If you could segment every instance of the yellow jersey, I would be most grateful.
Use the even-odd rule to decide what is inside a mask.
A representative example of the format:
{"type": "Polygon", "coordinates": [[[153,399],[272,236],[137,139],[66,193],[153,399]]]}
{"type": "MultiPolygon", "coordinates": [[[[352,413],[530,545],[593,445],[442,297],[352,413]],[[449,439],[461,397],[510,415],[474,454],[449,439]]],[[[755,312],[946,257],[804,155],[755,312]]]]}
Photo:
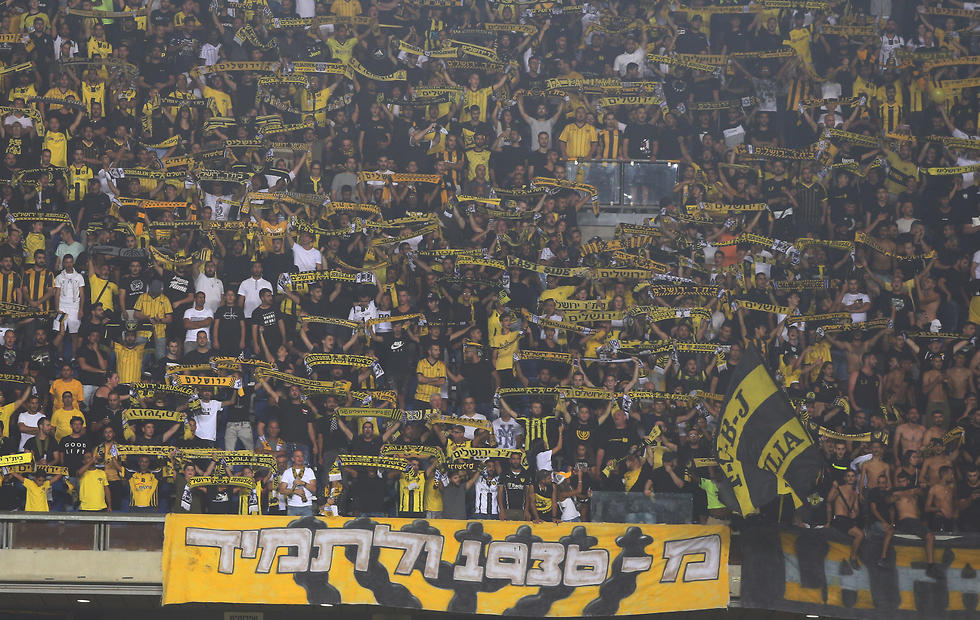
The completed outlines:
{"type": "Polygon", "coordinates": [[[142,376],[142,366],[145,344],[137,345],[131,349],[120,343],[114,343],[113,346],[116,358],[116,369],[119,375],[120,383],[125,384],[135,383],[140,381],[142,376]]]}
{"type": "Polygon", "coordinates": [[[154,507],[158,505],[158,494],[159,480],[153,473],[134,472],[129,481],[131,504],[136,507],[154,507]]]}
{"type": "Polygon", "coordinates": [[[330,12],[335,15],[343,17],[350,17],[357,16],[362,14],[362,7],[359,0],[333,0],[330,8],[330,12]]]}
{"type": "Polygon", "coordinates": [[[424,472],[416,470],[402,473],[399,482],[399,513],[418,513],[423,511],[424,507],[423,501],[426,488],[426,480],[424,472]]]}
{"type": "Polygon", "coordinates": [[[482,122],[486,121],[488,103],[489,99],[493,92],[492,87],[478,88],[476,91],[466,87],[463,94],[463,110],[468,110],[469,107],[475,105],[480,108],[479,119],[482,122]]]}
{"type": "MultiPolygon", "coordinates": [[[[149,317],[158,318],[163,318],[168,314],[173,314],[173,309],[170,301],[165,295],[161,294],[154,298],[147,293],[142,293],[134,305],[134,309],[149,317]]],[[[164,338],[166,333],[166,324],[162,323],[153,324],[154,337],[159,338],[164,338]]]]}
{"type": "MultiPolygon", "coordinates": [[[[416,372],[426,378],[430,378],[447,377],[447,369],[444,361],[438,360],[434,363],[430,363],[428,358],[423,358],[417,363],[416,372]]],[[[439,393],[442,390],[440,386],[419,383],[414,397],[419,401],[428,402],[432,395],[439,393]]]]}
{"type": "Polygon", "coordinates": [[[68,166],[67,172],[68,182],[68,197],[69,201],[81,201],[87,194],[88,181],[94,177],[94,174],[89,166],[85,164],[77,167],[73,164],[68,166]]]}
{"type": "Polygon", "coordinates": [[[588,157],[591,151],[591,145],[598,141],[598,135],[595,127],[586,123],[580,127],[573,122],[565,127],[559,137],[559,141],[566,143],[566,151],[568,159],[580,159],[588,157]]]}
{"type": "Polygon", "coordinates": [[[51,418],[51,423],[55,429],[55,439],[58,443],[66,436],[70,435],[72,431],[70,422],[73,417],[80,417],[85,420],[84,414],[78,409],[72,409],[68,410],[60,408],[54,411],[51,418]]]}
{"type": "Polygon", "coordinates": [[[42,144],[42,149],[49,149],[51,152],[51,165],[57,167],[65,167],[68,165],[67,154],[67,148],[69,137],[68,131],[50,131],[46,132],[42,144]]]}
{"type": "Polygon", "coordinates": [[[519,341],[521,336],[520,332],[499,333],[489,339],[491,348],[496,349],[496,353],[495,370],[512,370],[514,365],[513,357],[517,350],[519,341]]]}
{"type": "Polygon", "coordinates": [[[49,512],[49,507],[47,497],[48,490],[51,488],[51,482],[46,480],[40,486],[33,479],[25,478],[23,482],[26,492],[25,512],[49,512]]]}
{"type": "Polygon", "coordinates": [[[105,471],[97,469],[88,469],[82,475],[79,480],[79,491],[80,509],[83,511],[97,511],[104,510],[108,507],[106,502],[105,489],[108,485],[108,479],[105,471]]]}
{"type": "Polygon", "coordinates": [[[90,115],[94,114],[93,109],[93,103],[99,103],[103,117],[106,113],[105,96],[105,84],[101,82],[93,84],[83,81],[81,91],[82,101],[85,105],[87,110],[90,115]]]}
{"type": "Polygon", "coordinates": [[[0,437],[10,437],[10,430],[11,418],[17,407],[17,403],[11,402],[0,407],[0,421],[3,425],[3,431],[0,437]]]}

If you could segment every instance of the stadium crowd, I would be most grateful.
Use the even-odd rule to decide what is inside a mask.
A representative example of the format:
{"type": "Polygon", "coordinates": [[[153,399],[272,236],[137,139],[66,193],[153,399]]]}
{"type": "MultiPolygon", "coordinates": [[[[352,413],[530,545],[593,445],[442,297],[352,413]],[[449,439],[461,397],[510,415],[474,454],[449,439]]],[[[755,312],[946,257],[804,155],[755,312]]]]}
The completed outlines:
{"type": "Polygon", "coordinates": [[[0,309],[2,509],[19,510],[379,515],[562,521],[589,520],[592,491],[691,495],[696,523],[737,520],[713,447],[722,400],[748,346],[758,349],[828,457],[818,496],[796,509],[788,494],[763,509],[762,520],[834,527],[860,544],[865,526],[910,533],[980,529],[980,411],[977,401],[980,258],[978,87],[980,12],[966,2],[861,0],[730,2],[553,2],[314,0],[13,1],[3,5],[0,309]],[[579,224],[617,198],[650,220],[589,239],[579,224]],[[664,186],[662,170],[676,170],[676,184],[664,186]]]}

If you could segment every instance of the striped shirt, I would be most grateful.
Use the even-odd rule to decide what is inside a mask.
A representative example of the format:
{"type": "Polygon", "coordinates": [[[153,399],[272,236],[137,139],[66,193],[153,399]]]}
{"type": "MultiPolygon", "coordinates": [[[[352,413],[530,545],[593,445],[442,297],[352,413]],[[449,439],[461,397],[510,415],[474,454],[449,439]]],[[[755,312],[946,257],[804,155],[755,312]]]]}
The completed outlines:
{"type": "Polygon", "coordinates": [[[599,151],[597,156],[601,159],[618,159],[622,145],[622,133],[617,129],[603,129],[598,132],[599,151]]]}
{"type": "MultiPolygon", "coordinates": [[[[173,309],[170,301],[165,295],[161,294],[154,298],[147,293],[143,293],[137,300],[134,309],[151,318],[163,318],[168,314],[173,314],[173,309]]],[[[158,323],[153,325],[154,334],[156,338],[165,338],[166,326],[164,323],[158,323]]]]}
{"type": "Polygon", "coordinates": [[[116,369],[119,375],[120,384],[128,384],[139,382],[142,376],[142,367],[145,344],[136,345],[132,348],[128,348],[120,343],[114,343],[113,347],[116,359],[116,369]]]}
{"type": "Polygon", "coordinates": [[[826,191],[819,182],[813,180],[809,186],[802,181],[797,182],[795,189],[795,195],[798,206],[795,212],[798,222],[810,226],[817,226],[823,222],[824,206],[827,196],[826,191]]]}
{"type": "Polygon", "coordinates": [[[497,515],[499,506],[497,500],[499,476],[495,475],[489,478],[481,472],[475,484],[474,511],[476,514],[489,515],[497,515]]]}
{"type": "Polygon", "coordinates": [[[896,103],[886,103],[879,105],[878,113],[885,133],[894,133],[900,123],[901,124],[903,112],[901,104],[896,103]]]}
{"type": "MultiPolygon", "coordinates": [[[[46,269],[28,269],[24,274],[24,285],[27,289],[27,301],[36,301],[44,297],[44,293],[54,285],[54,275],[46,269]]],[[[49,298],[40,306],[41,310],[51,310],[51,299],[49,298]]]]}
{"type": "Polygon", "coordinates": [[[401,475],[399,483],[399,513],[417,513],[423,511],[423,501],[425,489],[425,475],[422,471],[417,470],[405,472],[401,475]]]}
{"type": "Polygon", "coordinates": [[[559,137],[559,141],[566,144],[566,154],[568,159],[578,159],[587,158],[591,151],[591,144],[598,142],[598,135],[594,126],[586,124],[580,127],[573,122],[565,127],[559,137]]]}
{"type": "Polygon", "coordinates": [[[467,111],[469,107],[474,105],[478,106],[480,110],[479,115],[479,121],[483,122],[486,121],[488,101],[493,92],[492,87],[488,87],[480,88],[474,91],[468,87],[464,89],[463,100],[463,109],[467,111]]]}
{"type": "Polygon", "coordinates": [[[0,273],[0,302],[9,303],[13,303],[17,301],[18,290],[21,285],[20,277],[12,271],[6,274],[0,273]]]}
{"type": "MultiPolygon", "coordinates": [[[[430,363],[427,357],[417,363],[416,373],[423,377],[428,378],[445,378],[447,375],[447,369],[444,361],[438,360],[434,363],[430,363]]],[[[420,382],[417,387],[415,397],[418,401],[428,402],[432,395],[439,393],[441,390],[440,386],[428,384],[424,384],[420,382]]]]}

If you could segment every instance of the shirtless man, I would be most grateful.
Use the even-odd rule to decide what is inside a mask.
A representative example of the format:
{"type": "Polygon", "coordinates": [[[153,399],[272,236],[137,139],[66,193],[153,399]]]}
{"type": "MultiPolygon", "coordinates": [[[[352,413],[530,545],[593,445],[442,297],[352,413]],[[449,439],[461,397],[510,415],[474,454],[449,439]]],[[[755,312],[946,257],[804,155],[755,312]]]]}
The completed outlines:
{"type": "Polygon", "coordinates": [[[929,485],[936,484],[940,478],[940,472],[943,467],[952,467],[954,460],[943,445],[941,439],[932,439],[927,450],[928,455],[923,462],[921,477],[923,483],[929,485]]]}
{"type": "Polygon", "coordinates": [[[845,351],[846,355],[848,373],[856,372],[861,366],[863,355],[871,350],[874,345],[886,334],[891,331],[882,329],[869,339],[863,340],[864,333],[860,332],[856,333],[851,340],[836,340],[826,334],[825,337],[833,347],[845,351]]]}
{"type": "Polygon", "coordinates": [[[908,372],[903,367],[901,361],[895,356],[889,356],[887,361],[888,371],[882,379],[882,397],[883,403],[892,406],[897,405],[905,407],[908,405],[912,383],[909,378],[908,372]]]}
{"type": "Polygon", "coordinates": [[[914,407],[909,409],[905,422],[896,428],[893,446],[893,452],[896,462],[900,461],[899,457],[909,451],[916,451],[921,449],[926,428],[920,424],[920,414],[918,409],[914,407]]]}
{"type": "Polygon", "coordinates": [[[955,484],[952,467],[944,466],[939,469],[938,481],[930,486],[925,505],[925,512],[931,516],[932,525],[931,529],[937,532],[951,532],[955,530],[957,513],[955,502],[955,484]]]}
{"type": "Polygon", "coordinates": [[[947,370],[946,374],[947,380],[948,395],[952,411],[955,416],[961,415],[963,411],[963,401],[968,393],[973,392],[973,374],[967,365],[967,357],[965,353],[961,352],[956,352],[953,357],[953,366],[947,370]]]}
{"type": "Polygon", "coordinates": [[[923,438],[923,445],[930,445],[933,439],[941,439],[945,433],[945,417],[942,411],[935,410],[930,414],[930,426],[925,432],[923,438]]]}
{"type": "Polygon", "coordinates": [[[922,384],[921,388],[922,392],[925,396],[927,411],[938,411],[949,412],[949,406],[947,398],[946,383],[946,377],[943,370],[943,365],[944,361],[942,356],[934,356],[927,361],[928,369],[922,374],[922,384]]]}
{"type": "Polygon", "coordinates": [[[935,538],[934,534],[928,531],[920,516],[918,501],[923,491],[914,484],[913,480],[905,471],[898,473],[896,487],[893,491],[890,500],[896,510],[897,520],[894,531],[899,534],[911,534],[924,539],[927,565],[927,575],[938,580],[945,580],[945,575],[940,567],[934,563],[934,548],[935,538]]]}
{"type": "Polygon", "coordinates": [[[859,488],[862,492],[867,490],[877,483],[879,476],[885,476],[886,484],[885,489],[891,489],[891,466],[882,459],[885,449],[883,443],[876,440],[871,442],[871,452],[872,458],[861,464],[859,483],[859,488]]]}
{"type": "Polygon", "coordinates": [[[860,568],[860,563],[858,559],[858,551],[863,540],[864,534],[858,523],[860,497],[856,489],[857,474],[853,469],[849,469],[845,472],[843,484],[834,483],[827,498],[827,527],[832,527],[842,533],[851,537],[850,565],[856,570],[860,568]]]}
{"type": "Polygon", "coordinates": [[[936,286],[936,280],[925,271],[916,277],[916,285],[917,307],[921,309],[925,314],[926,318],[930,322],[936,318],[942,298],[940,293],[936,286]]]}

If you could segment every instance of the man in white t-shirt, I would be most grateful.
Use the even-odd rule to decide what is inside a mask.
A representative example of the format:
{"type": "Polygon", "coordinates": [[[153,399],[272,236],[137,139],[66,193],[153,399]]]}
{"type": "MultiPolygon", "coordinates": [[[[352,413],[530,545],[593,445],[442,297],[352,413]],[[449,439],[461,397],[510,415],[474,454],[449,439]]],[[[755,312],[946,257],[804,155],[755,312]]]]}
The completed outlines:
{"type": "MultiPolygon", "coordinates": [[[[481,421],[486,421],[487,417],[477,412],[475,399],[471,396],[467,396],[462,402],[461,408],[460,417],[470,420],[481,421]]],[[[464,437],[468,440],[473,440],[478,429],[472,426],[464,426],[464,437]]],[[[480,431],[482,435],[486,431],[480,431]]]]}
{"type": "Polygon", "coordinates": [[[845,287],[842,291],[837,303],[839,310],[851,313],[851,319],[853,323],[863,322],[867,320],[867,313],[871,307],[871,299],[867,294],[859,291],[859,280],[853,277],[848,279],[845,287]]]}
{"type": "Polygon", "coordinates": [[[313,236],[308,232],[305,231],[300,233],[298,242],[294,242],[292,236],[287,237],[293,253],[293,262],[300,272],[315,271],[320,269],[322,264],[322,256],[319,249],[313,247],[313,236]]]}
{"type": "Polygon", "coordinates": [[[216,277],[216,264],[212,261],[207,261],[202,272],[198,263],[193,263],[194,281],[195,291],[203,292],[205,296],[205,307],[209,309],[212,313],[220,306],[224,292],[224,286],[222,280],[216,277]]]}
{"type": "Polygon", "coordinates": [[[635,37],[629,35],[626,41],[625,50],[614,59],[613,70],[622,77],[626,77],[627,67],[630,63],[635,63],[639,68],[641,76],[645,73],[646,67],[646,55],[645,51],[638,43],[635,37]]]}
{"type": "Polygon", "coordinates": [[[306,467],[303,452],[299,450],[294,450],[291,457],[292,463],[280,476],[279,494],[285,498],[287,515],[294,516],[310,516],[314,515],[313,506],[313,500],[315,499],[316,477],[312,469],[306,467]]]}
{"type": "MultiPolygon", "coordinates": [[[[66,314],[63,318],[67,323],[67,332],[72,335],[73,351],[78,351],[78,334],[83,314],[83,308],[82,297],[85,280],[74,268],[74,255],[66,254],[62,260],[63,270],[54,279],[54,296],[59,312],[66,314]]],[[[57,331],[61,329],[57,321],[63,317],[57,317],[53,328],[57,331]]]]}
{"type": "Polygon", "coordinates": [[[30,438],[36,436],[39,422],[46,416],[40,411],[40,399],[35,395],[29,398],[26,403],[26,410],[20,413],[17,419],[17,424],[21,434],[19,447],[19,451],[23,451],[25,445],[30,438]]]}
{"type": "Polygon", "coordinates": [[[263,278],[262,263],[257,261],[252,263],[251,272],[251,277],[241,283],[238,290],[238,304],[244,308],[244,313],[246,318],[250,319],[254,310],[261,304],[261,298],[260,294],[263,289],[273,290],[272,284],[263,278]]]}
{"type": "Polygon", "coordinates": [[[200,398],[201,412],[194,416],[196,423],[195,437],[211,442],[215,442],[217,433],[217,420],[219,410],[225,406],[231,404],[231,400],[224,402],[213,399],[213,391],[209,388],[202,388],[200,392],[200,398]]]}
{"type": "Polygon", "coordinates": [[[360,294],[357,302],[352,307],[349,313],[348,320],[360,322],[376,318],[379,316],[377,308],[373,300],[369,294],[360,294]]]}
{"type": "Polygon", "coordinates": [[[519,422],[513,417],[512,412],[508,407],[500,407],[500,417],[492,422],[492,427],[497,444],[497,448],[516,449],[523,447],[523,428],[519,422]]]}
{"type": "Polygon", "coordinates": [[[188,353],[197,347],[197,334],[202,331],[208,334],[208,342],[210,342],[210,330],[214,320],[214,312],[205,306],[205,293],[202,291],[196,291],[194,299],[194,305],[186,310],[183,317],[183,324],[186,331],[185,336],[184,353],[188,353]]]}

